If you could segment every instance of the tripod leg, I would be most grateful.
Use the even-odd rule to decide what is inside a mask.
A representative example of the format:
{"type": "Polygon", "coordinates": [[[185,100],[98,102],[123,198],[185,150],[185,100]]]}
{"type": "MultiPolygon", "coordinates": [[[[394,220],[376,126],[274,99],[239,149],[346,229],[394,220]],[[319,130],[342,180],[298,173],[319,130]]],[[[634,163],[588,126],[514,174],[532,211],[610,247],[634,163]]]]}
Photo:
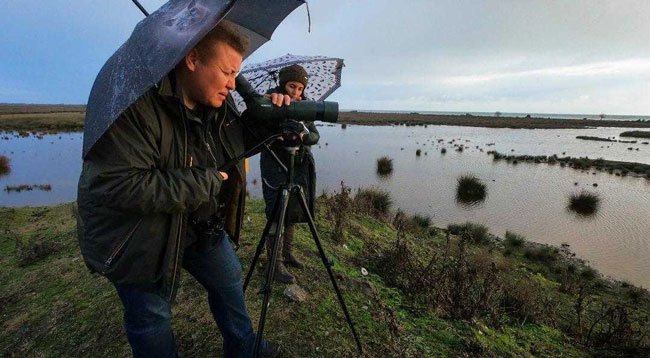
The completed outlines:
{"type": "MultiPolygon", "coordinates": [[[[285,220],[289,198],[289,192],[287,188],[283,188],[278,198],[279,200],[274,207],[274,211],[271,217],[274,219],[277,218],[277,226],[275,234],[273,238],[271,255],[267,258],[268,262],[265,276],[265,280],[262,292],[264,295],[255,343],[255,357],[259,356],[259,350],[262,339],[272,286],[275,272],[275,268],[285,220]]],[[[261,244],[257,246],[261,251],[261,244]]],[[[270,227],[269,222],[266,227],[270,227]]]]}
{"type": "Polygon", "coordinates": [[[308,223],[311,233],[320,255],[322,261],[328,273],[338,299],[340,305],[343,311],[356,343],[360,355],[363,352],[360,340],[354,327],[354,323],[351,318],[346,306],[344,299],[341,293],[331,268],[331,264],[327,258],[321,244],[317,230],[310,212],[308,208],[304,193],[302,189],[298,184],[292,188],[291,192],[297,191],[299,197],[299,201],[302,208],[303,213],[307,218],[308,223]]]}
{"type": "Polygon", "coordinates": [[[262,236],[259,242],[254,255],[246,276],[243,287],[244,292],[245,292],[249,283],[256,266],[258,260],[260,255],[264,248],[265,243],[269,232],[272,226],[276,211],[280,201],[276,199],[273,206],[272,214],[270,220],[267,220],[262,236]]]}

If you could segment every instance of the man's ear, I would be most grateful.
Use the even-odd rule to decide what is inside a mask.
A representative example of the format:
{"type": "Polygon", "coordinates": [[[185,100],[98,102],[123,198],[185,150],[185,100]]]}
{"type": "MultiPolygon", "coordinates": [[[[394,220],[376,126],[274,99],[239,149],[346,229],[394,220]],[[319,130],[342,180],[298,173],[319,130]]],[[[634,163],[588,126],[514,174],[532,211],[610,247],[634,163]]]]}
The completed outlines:
{"type": "Polygon", "coordinates": [[[199,60],[198,52],[195,47],[188,52],[184,58],[184,60],[185,64],[189,71],[193,72],[196,69],[197,63],[199,60]]]}

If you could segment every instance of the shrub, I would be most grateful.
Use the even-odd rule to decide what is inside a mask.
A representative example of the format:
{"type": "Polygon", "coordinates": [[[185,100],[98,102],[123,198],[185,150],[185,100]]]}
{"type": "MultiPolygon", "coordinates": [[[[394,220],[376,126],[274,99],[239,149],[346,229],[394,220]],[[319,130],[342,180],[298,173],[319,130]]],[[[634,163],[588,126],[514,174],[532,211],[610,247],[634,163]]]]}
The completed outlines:
{"type": "Polygon", "coordinates": [[[436,306],[452,319],[470,319],[476,317],[485,318],[490,321],[494,322],[498,316],[498,298],[502,289],[503,281],[499,270],[493,262],[489,253],[485,249],[474,253],[470,252],[467,245],[470,236],[463,234],[455,247],[446,255],[439,257],[432,257],[431,261],[420,275],[433,278],[432,283],[429,288],[429,299],[434,300],[436,306]]]}
{"type": "Polygon", "coordinates": [[[507,314],[508,318],[518,324],[522,325],[526,323],[535,322],[543,320],[544,316],[543,311],[545,307],[541,301],[545,294],[539,284],[531,280],[521,279],[505,282],[504,287],[499,298],[499,302],[500,310],[507,314]]]}
{"type": "Polygon", "coordinates": [[[62,249],[62,245],[60,243],[61,237],[56,235],[39,233],[38,232],[26,240],[22,240],[16,237],[15,241],[16,243],[16,248],[19,266],[26,266],[32,264],[45,258],[51,254],[58,252],[62,249]]]}
{"type": "Polygon", "coordinates": [[[394,244],[384,249],[368,250],[371,251],[378,251],[375,257],[368,259],[368,266],[373,267],[373,271],[377,272],[385,280],[388,285],[400,288],[406,292],[412,294],[418,294],[423,288],[413,290],[413,275],[417,270],[418,264],[413,253],[411,246],[406,240],[400,238],[398,232],[398,237],[394,244]]]}
{"type": "Polygon", "coordinates": [[[414,223],[408,216],[405,212],[398,208],[393,219],[392,223],[395,228],[399,231],[413,232],[416,228],[414,223]]]}
{"type": "Polygon", "coordinates": [[[473,204],[478,203],[484,200],[486,196],[486,185],[473,175],[463,175],[457,179],[456,201],[467,204],[473,204]]]}
{"type": "Polygon", "coordinates": [[[9,158],[3,155],[0,155],[0,176],[8,175],[11,171],[10,165],[9,162],[10,162],[9,158]]]}
{"type": "Polygon", "coordinates": [[[431,224],[431,217],[422,215],[416,214],[412,217],[412,221],[416,224],[415,225],[423,229],[428,229],[431,224]]]}
{"type": "Polygon", "coordinates": [[[421,149],[417,149],[416,152],[416,156],[420,156],[421,154],[421,149]]]}
{"type": "Polygon", "coordinates": [[[585,216],[593,215],[597,211],[600,204],[600,198],[598,194],[592,192],[584,191],[576,193],[570,195],[569,200],[568,209],[580,215],[585,216]]]}
{"type": "Polygon", "coordinates": [[[393,170],[393,160],[387,156],[383,156],[377,160],[377,172],[378,174],[383,176],[391,174],[393,170]]]}
{"type": "Polygon", "coordinates": [[[581,342],[587,346],[597,348],[606,349],[612,352],[611,356],[645,356],[650,349],[647,338],[650,330],[647,324],[649,318],[647,314],[635,310],[625,305],[606,302],[601,302],[599,307],[595,307],[586,313],[584,327],[575,327],[581,330],[577,334],[581,342]]]}
{"type": "Polygon", "coordinates": [[[478,243],[483,243],[489,241],[489,229],[484,225],[479,224],[475,223],[467,222],[463,224],[449,224],[447,229],[451,234],[463,236],[467,236],[471,242],[478,243]]]}
{"type": "Polygon", "coordinates": [[[392,199],[388,192],[377,189],[370,188],[368,189],[359,189],[354,199],[356,206],[361,210],[376,216],[385,217],[389,212],[392,205],[392,199]]]}
{"type": "Polygon", "coordinates": [[[515,248],[517,248],[523,246],[523,245],[526,240],[524,236],[508,231],[506,231],[505,236],[504,243],[506,247],[515,248]]]}
{"type": "Polygon", "coordinates": [[[536,261],[548,264],[555,262],[559,257],[559,249],[545,245],[541,245],[541,246],[529,248],[524,251],[524,257],[532,261],[536,261]]]}
{"type": "Polygon", "coordinates": [[[326,199],[330,219],[333,221],[333,231],[331,237],[334,242],[341,243],[345,242],[345,229],[349,224],[352,207],[352,200],[350,196],[351,189],[345,185],[343,181],[341,181],[341,190],[339,193],[335,193],[332,197],[326,199]]]}

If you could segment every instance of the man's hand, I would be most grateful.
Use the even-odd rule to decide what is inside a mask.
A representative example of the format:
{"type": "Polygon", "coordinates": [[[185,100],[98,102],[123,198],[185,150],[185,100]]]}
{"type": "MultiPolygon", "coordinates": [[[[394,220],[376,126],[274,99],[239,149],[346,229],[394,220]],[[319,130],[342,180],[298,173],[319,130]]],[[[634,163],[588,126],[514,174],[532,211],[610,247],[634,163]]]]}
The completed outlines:
{"type": "Polygon", "coordinates": [[[228,174],[226,172],[218,171],[219,175],[221,175],[223,179],[223,181],[227,180],[228,178],[228,174]]]}
{"type": "Polygon", "coordinates": [[[273,94],[268,94],[264,96],[268,98],[269,98],[273,104],[277,106],[277,107],[281,107],[283,105],[287,106],[290,105],[291,101],[291,97],[290,96],[277,93],[271,93],[273,94]]]}

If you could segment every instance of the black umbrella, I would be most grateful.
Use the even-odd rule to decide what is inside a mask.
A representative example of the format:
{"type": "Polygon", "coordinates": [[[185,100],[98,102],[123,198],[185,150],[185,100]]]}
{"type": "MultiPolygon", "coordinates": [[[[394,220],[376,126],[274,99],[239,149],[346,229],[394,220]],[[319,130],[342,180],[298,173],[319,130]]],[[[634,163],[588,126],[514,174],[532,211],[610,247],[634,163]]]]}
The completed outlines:
{"type": "Polygon", "coordinates": [[[241,32],[249,36],[251,47],[245,58],[271,38],[272,34],[281,21],[296,8],[304,3],[304,0],[171,0],[137,24],[129,39],[109,58],[100,71],[91,90],[87,106],[84,130],[83,157],[85,157],[92,147],[125,109],[150,88],[160,81],[218,22],[224,19],[229,20],[235,24],[241,32]]]}

